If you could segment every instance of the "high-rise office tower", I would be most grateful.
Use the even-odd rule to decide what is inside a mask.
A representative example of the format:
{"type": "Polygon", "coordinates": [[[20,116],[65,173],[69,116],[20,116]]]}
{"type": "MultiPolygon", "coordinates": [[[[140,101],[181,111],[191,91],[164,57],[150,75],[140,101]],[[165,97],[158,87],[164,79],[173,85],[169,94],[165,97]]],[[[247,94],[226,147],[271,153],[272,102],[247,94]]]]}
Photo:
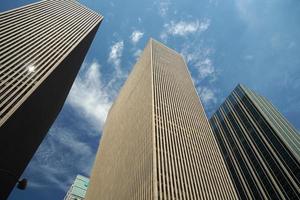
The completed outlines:
{"type": "Polygon", "coordinates": [[[65,200],[84,200],[85,198],[85,197],[89,182],[89,178],[86,177],[81,175],[77,175],[73,183],[69,189],[64,199],[65,200]]]}
{"type": "Polygon", "coordinates": [[[229,171],[240,199],[300,199],[300,135],[296,130],[277,110],[268,100],[242,85],[238,85],[213,116],[210,120],[211,125],[229,171]]]}
{"type": "Polygon", "coordinates": [[[147,45],[110,110],[106,122],[90,180],[90,185],[87,192],[86,199],[90,200],[105,199],[121,199],[125,200],[142,199],[154,200],[163,199],[235,199],[237,196],[207,119],[182,56],[162,44],[151,39],[147,45]]]}
{"type": "Polygon", "coordinates": [[[27,165],[53,122],[61,109],[73,82],[102,20],[102,16],[74,1],[69,0],[63,1],[43,1],[5,12],[0,14],[0,128],[0,199],[5,198],[11,190],[27,165]]]}

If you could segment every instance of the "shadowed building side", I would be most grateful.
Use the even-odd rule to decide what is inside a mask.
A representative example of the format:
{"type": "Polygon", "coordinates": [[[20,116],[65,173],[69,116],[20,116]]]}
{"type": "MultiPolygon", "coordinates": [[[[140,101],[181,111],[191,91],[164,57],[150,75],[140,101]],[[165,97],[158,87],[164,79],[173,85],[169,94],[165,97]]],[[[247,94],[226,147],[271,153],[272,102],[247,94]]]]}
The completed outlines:
{"type": "Polygon", "coordinates": [[[242,85],[238,85],[220,107],[210,120],[211,125],[229,171],[239,196],[242,199],[300,199],[300,136],[298,132],[279,112],[268,100],[242,85]]]}
{"type": "Polygon", "coordinates": [[[0,198],[5,199],[13,188],[60,111],[94,37],[98,29],[103,17],[83,6],[75,1],[43,1],[6,12],[0,14],[1,23],[0,30],[1,39],[0,56],[1,60],[0,73],[0,168],[0,198]]]}
{"type": "Polygon", "coordinates": [[[87,193],[87,200],[106,199],[185,199],[236,199],[237,196],[205,114],[182,56],[151,38],[144,51],[121,90],[119,95],[109,112],[91,176],[91,181],[87,193]]]}

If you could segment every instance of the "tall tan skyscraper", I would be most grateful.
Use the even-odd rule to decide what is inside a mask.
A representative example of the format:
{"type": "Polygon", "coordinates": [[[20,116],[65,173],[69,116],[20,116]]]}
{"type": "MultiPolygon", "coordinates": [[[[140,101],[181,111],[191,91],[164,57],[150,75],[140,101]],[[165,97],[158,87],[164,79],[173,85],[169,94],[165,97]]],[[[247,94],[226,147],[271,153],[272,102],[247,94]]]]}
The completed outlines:
{"type": "Polygon", "coordinates": [[[102,16],[74,1],[70,0],[62,1],[43,1],[5,12],[0,14],[0,199],[5,199],[13,187],[27,165],[61,109],[74,80],[102,20],[102,16]]]}
{"type": "Polygon", "coordinates": [[[165,46],[151,39],[120,92],[107,117],[101,142],[96,158],[91,177],[91,181],[87,193],[87,200],[110,200],[120,199],[125,200],[140,199],[198,199],[236,199],[237,196],[205,114],[182,56],[165,46]]]}

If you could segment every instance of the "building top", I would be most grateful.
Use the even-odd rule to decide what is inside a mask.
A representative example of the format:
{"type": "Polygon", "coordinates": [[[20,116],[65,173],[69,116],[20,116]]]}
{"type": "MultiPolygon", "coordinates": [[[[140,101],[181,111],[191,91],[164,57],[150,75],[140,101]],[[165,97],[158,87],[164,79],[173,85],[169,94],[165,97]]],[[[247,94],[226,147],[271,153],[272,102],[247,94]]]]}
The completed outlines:
{"type": "Polygon", "coordinates": [[[261,113],[265,119],[274,130],[275,130],[277,134],[300,162],[300,135],[299,133],[294,126],[290,123],[288,121],[276,108],[273,104],[264,97],[258,94],[252,90],[241,84],[239,84],[234,91],[238,91],[238,88],[242,89],[247,97],[251,99],[251,100],[255,106],[261,113]]]}
{"type": "Polygon", "coordinates": [[[75,1],[70,0],[68,1],[42,1],[4,12],[0,14],[1,23],[0,32],[1,37],[0,42],[1,43],[0,56],[1,63],[0,70],[0,125],[2,125],[11,115],[25,100],[54,70],[80,43],[93,29],[101,23],[103,16],[95,12],[75,1]]]}
{"type": "Polygon", "coordinates": [[[256,93],[245,86],[239,84],[231,93],[210,119],[211,126],[213,129],[216,140],[217,140],[225,162],[233,180],[240,199],[286,199],[299,199],[299,146],[300,140],[298,131],[294,128],[266,98],[256,93]]]}

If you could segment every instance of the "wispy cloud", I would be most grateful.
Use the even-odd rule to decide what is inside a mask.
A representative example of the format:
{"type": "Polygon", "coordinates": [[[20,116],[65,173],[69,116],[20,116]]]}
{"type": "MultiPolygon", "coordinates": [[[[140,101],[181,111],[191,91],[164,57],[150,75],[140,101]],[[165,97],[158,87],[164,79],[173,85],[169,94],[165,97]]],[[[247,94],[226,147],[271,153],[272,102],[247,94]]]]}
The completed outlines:
{"type": "Polygon", "coordinates": [[[141,49],[137,49],[133,54],[136,59],[139,58],[140,54],[141,56],[142,50],[141,49]]]}
{"type": "Polygon", "coordinates": [[[141,23],[142,21],[141,17],[136,18],[138,19],[138,23],[141,23]]]}
{"type": "Polygon", "coordinates": [[[121,62],[122,52],[123,54],[124,43],[122,39],[121,41],[119,41],[115,43],[110,47],[110,51],[108,59],[108,62],[114,64],[116,66],[120,66],[121,62]]]}
{"type": "Polygon", "coordinates": [[[92,64],[84,66],[83,72],[77,77],[73,85],[67,100],[67,103],[73,107],[75,111],[80,113],[90,124],[100,132],[104,123],[108,111],[111,105],[111,101],[110,94],[108,90],[104,84],[103,86],[100,70],[101,66],[95,60],[92,64]]]}
{"type": "Polygon", "coordinates": [[[113,73],[111,79],[108,81],[104,82],[101,72],[101,65],[96,61],[94,61],[90,64],[85,64],[82,69],[75,81],[71,89],[70,93],[68,97],[67,102],[71,107],[99,133],[102,129],[104,123],[109,109],[115,96],[116,96],[118,90],[123,79],[128,75],[122,71],[121,64],[121,60],[123,52],[124,44],[123,40],[116,42],[110,47],[110,51],[108,57],[107,62],[113,66],[113,73]]]}
{"type": "Polygon", "coordinates": [[[135,44],[143,37],[144,33],[138,30],[134,30],[136,31],[133,31],[130,37],[131,40],[133,44],[135,44]]]}
{"type": "Polygon", "coordinates": [[[211,82],[215,81],[217,77],[217,72],[213,62],[211,58],[211,54],[215,51],[211,48],[202,47],[201,45],[197,46],[189,44],[190,43],[185,43],[181,53],[184,57],[190,67],[197,71],[193,74],[195,82],[196,85],[204,79],[206,79],[211,82]]]}
{"type": "Polygon", "coordinates": [[[202,101],[205,105],[208,105],[212,103],[216,103],[217,101],[216,95],[214,90],[211,89],[207,87],[198,87],[197,89],[199,93],[199,95],[202,101]]]}
{"type": "MultiPolygon", "coordinates": [[[[95,153],[95,149],[92,150],[90,141],[98,140],[99,135],[89,133],[101,132],[107,114],[115,95],[119,89],[117,82],[121,79],[114,73],[110,81],[104,81],[101,72],[101,66],[96,60],[89,64],[85,63],[74,83],[67,100],[67,104],[71,107],[73,112],[78,114],[80,120],[76,119],[78,123],[70,125],[65,122],[67,116],[62,116],[50,130],[26,171],[26,175],[30,180],[29,187],[36,188],[47,188],[51,187],[65,191],[67,190],[77,174],[89,174],[92,166],[95,153]],[[88,124],[82,132],[82,123],[88,124]],[[111,83],[113,79],[115,82],[111,83]]],[[[113,46],[109,55],[111,65],[120,67],[120,62],[116,62],[112,59],[121,59],[122,53],[120,54],[121,42],[113,46]]]]}
{"type": "Polygon", "coordinates": [[[170,4],[171,6],[171,1],[169,0],[158,0],[160,1],[155,1],[154,4],[157,5],[158,9],[158,13],[161,17],[165,17],[167,14],[169,10],[170,4]]]}
{"type": "Polygon", "coordinates": [[[216,79],[215,78],[216,70],[215,72],[215,67],[214,67],[211,59],[210,58],[206,58],[203,60],[201,60],[196,63],[195,64],[196,68],[197,67],[199,75],[199,78],[202,79],[208,77],[214,78],[212,80],[216,79]]]}
{"type": "Polygon", "coordinates": [[[198,32],[203,32],[207,30],[209,28],[210,24],[210,20],[206,19],[201,21],[200,20],[190,21],[180,21],[174,22],[176,21],[171,21],[170,23],[164,24],[164,29],[160,36],[160,37],[162,40],[166,40],[169,35],[176,36],[182,36],[184,37],[191,34],[198,32]]]}
{"type": "Polygon", "coordinates": [[[89,174],[91,168],[93,163],[94,153],[91,148],[87,143],[82,142],[79,138],[79,134],[70,130],[70,129],[59,127],[61,126],[54,125],[50,130],[46,138],[36,153],[26,172],[29,179],[29,187],[35,188],[48,187],[58,188],[64,191],[66,191],[70,184],[73,180],[74,172],[76,173],[89,174]]]}
{"type": "Polygon", "coordinates": [[[187,63],[192,73],[191,74],[199,95],[206,110],[209,114],[211,108],[216,104],[218,100],[217,95],[217,90],[213,87],[213,83],[218,79],[218,71],[215,66],[212,58],[215,51],[213,47],[206,47],[202,40],[192,43],[190,41],[186,41],[183,45],[181,52],[187,63]]]}
{"type": "Polygon", "coordinates": [[[111,80],[107,83],[106,87],[109,91],[112,97],[117,95],[117,90],[114,90],[122,85],[119,85],[127,78],[128,74],[121,66],[121,61],[123,53],[124,45],[124,41],[122,40],[119,41],[114,43],[110,48],[110,52],[108,58],[108,64],[111,64],[114,70],[111,80]]]}

